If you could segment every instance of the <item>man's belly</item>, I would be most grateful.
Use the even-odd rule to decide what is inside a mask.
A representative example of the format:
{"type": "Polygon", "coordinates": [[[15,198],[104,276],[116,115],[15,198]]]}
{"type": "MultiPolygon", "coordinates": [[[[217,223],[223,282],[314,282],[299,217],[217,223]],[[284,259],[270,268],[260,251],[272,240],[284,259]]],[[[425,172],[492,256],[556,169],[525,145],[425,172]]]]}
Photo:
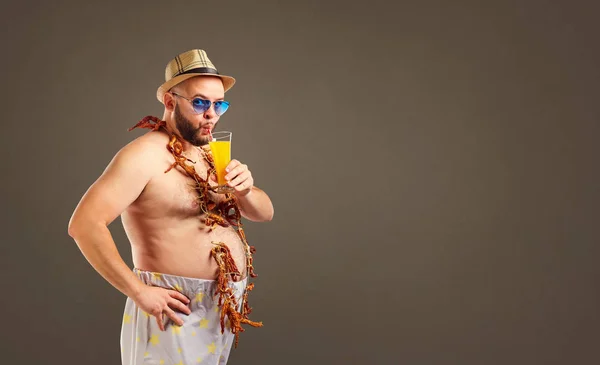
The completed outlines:
{"type": "Polygon", "coordinates": [[[203,226],[199,229],[197,220],[192,226],[194,228],[182,227],[175,229],[162,229],[144,230],[136,233],[126,230],[130,239],[134,266],[138,269],[193,278],[210,279],[216,279],[218,272],[218,266],[215,260],[211,256],[211,250],[215,247],[215,243],[222,242],[227,245],[238,269],[242,276],[236,279],[240,280],[246,277],[245,271],[246,267],[246,257],[244,245],[233,227],[218,227],[210,232],[203,226]]]}

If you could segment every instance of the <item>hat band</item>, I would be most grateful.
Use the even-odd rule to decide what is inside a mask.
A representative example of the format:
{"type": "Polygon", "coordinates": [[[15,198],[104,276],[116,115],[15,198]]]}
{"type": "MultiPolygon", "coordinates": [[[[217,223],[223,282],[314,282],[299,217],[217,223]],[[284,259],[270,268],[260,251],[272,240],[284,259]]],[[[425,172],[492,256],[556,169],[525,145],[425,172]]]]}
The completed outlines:
{"type": "Polygon", "coordinates": [[[199,67],[201,68],[196,68],[192,69],[182,72],[175,73],[172,77],[174,77],[185,74],[194,73],[201,73],[199,74],[207,73],[218,74],[217,70],[213,68],[207,67],[199,67]]]}

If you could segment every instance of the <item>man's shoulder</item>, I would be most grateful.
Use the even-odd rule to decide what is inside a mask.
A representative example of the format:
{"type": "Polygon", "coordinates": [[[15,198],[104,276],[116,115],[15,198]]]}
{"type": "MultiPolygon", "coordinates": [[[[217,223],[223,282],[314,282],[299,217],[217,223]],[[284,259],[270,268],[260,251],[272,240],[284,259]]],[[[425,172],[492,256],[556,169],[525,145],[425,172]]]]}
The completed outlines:
{"type": "Polygon", "coordinates": [[[159,130],[157,131],[149,131],[137,137],[122,147],[121,151],[129,151],[133,154],[151,154],[160,153],[165,151],[169,141],[169,136],[164,132],[159,130]]]}
{"type": "Polygon", "coordinates": [[[159,146],[161,144],[163,148],[169,141],[169,136],[165,131],[161,130],[155,130],[157,131],[150,130],[132,140],[130,143],[133,143],[145,145],[150,148],[159,146]]]}
{"type": "Polygon", "coordinates": [[[155,165],[157,161],[164,159],[169,154],[167,148],[169,141],[169,137],[165,132],[159,131],[149,131],[135,138],[122,147],[116,154],[114,160],[118,161],[126,165],[135,164],[139,166],[148,166],[155,165]]]}

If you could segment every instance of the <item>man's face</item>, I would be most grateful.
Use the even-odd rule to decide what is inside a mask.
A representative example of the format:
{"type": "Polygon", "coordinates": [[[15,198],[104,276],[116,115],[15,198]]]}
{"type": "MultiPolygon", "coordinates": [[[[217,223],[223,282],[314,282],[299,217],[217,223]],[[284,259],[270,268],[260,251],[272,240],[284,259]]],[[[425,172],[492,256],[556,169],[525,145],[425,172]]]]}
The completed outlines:
{"type": "Polygon", "coordinates": [[[180,110],[180,103],[178,102],[175,107],[174,112],[174,118],[177,129],[183,139],[196,146],[202,146],[207,144],[210,140],[210,134],[207,133],[208,128],[212,131],[216,122],[211,126],[208,124],[193,122],[182,114],[180,110]]]}
{"type": "MultiPolygon", "coordinates": [[[[193,110],[191,103],[185,99],[180,97],[175,97],[175,106],[173,112],[173,116],[177,130],[183,139],[196,146],[202,146],[207,144],[210,140],[210,134],[216,125],[219,119],[215,112],[213,104],[208,110],[201,114],[196,114],[193,110]]],[[[191,100],[195,97],[199,97],[214,102],[218,100],[223,100],[224,92],[222,81],[216,77],[199,76],[189,79],[176,86],[172,91],[191,100]]]]}

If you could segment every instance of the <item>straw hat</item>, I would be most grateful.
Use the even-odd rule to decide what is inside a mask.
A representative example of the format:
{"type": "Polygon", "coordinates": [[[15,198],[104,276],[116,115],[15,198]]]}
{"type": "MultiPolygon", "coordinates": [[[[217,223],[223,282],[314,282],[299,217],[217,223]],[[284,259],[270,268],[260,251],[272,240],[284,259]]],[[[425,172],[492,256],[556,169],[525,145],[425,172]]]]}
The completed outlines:
{"type": "Polygon", "coordinates": [[[185,80],[200,75],[213,75],[221,78],[223,83],[225,92],[235,84],[235,78],[219,74],[216,68],[208,58],[205,51],[200,49],[193,49],[180,54],[168,62],[165,72],[165,82],[157,89],[157,98],[162,104],[164,94],[171,88],[185,80]]]}

